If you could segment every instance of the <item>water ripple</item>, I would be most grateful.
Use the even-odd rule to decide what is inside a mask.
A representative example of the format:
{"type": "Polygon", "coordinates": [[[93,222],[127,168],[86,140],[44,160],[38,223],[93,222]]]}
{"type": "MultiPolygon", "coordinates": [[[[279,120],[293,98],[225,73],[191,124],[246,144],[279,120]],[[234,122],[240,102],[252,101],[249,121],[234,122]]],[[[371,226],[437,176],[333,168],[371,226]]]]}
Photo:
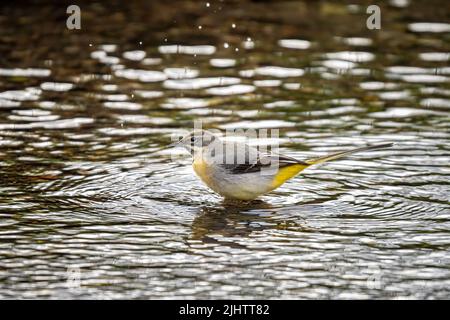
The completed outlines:
{"type": "MultiPolygon", "coordinates": [[[[0,19],[1,58],[0,87],[0,298],[89,299],[165,298],[192,299],[254,298],[357,299],[447,299],[450,274],[450,205],[449,66],[448,23],[431,15],[427,4],[393,0],[383,7],[383,39],[370,32],[360,32],[362,7],[359,0],[350,5],[322,2],[302,18],[304,4],[293,10],[292,2],[228,3],[220,9],[212,3],[194,14],[194,1],[179,2],[180,10],[149,19],[138,3],[123,2],[133,23],[123,24],[121,15],[111,15],[106,6],[85,7],[82,12],[99,17],[88,24],[89,43],[83,43],[77,35],[65,38],[63,47],[57,37],[42,36],[44,30],[60,30],[60,21],[46,20],[37,29],[31,24],[45,4],[32,12],[19,6],[0,19]],[[253,202],[236,203],[223,200],[195,177],[189,155],[181,149],[166,149],[173,134],[184,135],[195,120],[202,120],[205,128],[279,129],[280,136],[249,140],[250,145],[278,147],[281,153],[303,160],[368,144],[394,142],[393,148],[356,154],[347,158],[310,167],[278,189],[253,202]],[[80,275],[79,286],[69,280],[73,271],[80,275]],[[105,33],[102,15],[112,19],[105,33]],[[40,42],[31,52],[22,44],[40,42]]],[[[230,141],[244,141],[244,136],[233,136],[230,141]]]]}

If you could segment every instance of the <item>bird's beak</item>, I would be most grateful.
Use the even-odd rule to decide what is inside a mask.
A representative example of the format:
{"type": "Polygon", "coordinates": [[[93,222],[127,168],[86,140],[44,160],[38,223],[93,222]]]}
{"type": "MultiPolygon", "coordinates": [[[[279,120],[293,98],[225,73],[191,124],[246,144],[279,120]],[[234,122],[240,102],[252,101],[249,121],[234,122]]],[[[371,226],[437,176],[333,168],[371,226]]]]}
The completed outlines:
{"type": "Polygon", "coordinates": [[[154,150],[153,149],[153,153],[158,152],[160,151],[169,149],[174,147],[178,147],[180,142],[181,141],[178,141],[174,142],[166,146],[161,147],[154,150]]]}
{"type": "Polygon", "coordinates": [[[166,146],[166,149],[177,147],[179,146],[180,141],[175,141],[177,142],[174,142],[166,146]]]}

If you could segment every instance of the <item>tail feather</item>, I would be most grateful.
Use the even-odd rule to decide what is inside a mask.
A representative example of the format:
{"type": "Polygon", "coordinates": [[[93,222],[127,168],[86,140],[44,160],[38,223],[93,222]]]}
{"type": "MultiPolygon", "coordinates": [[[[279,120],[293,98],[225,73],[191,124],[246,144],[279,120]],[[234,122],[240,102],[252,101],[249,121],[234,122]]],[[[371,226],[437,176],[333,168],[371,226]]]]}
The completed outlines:
{"type": "Polygon", "coordinates": [[[354,153],[366,151],[379,149],[391,147],[393,146],[393,143],[385,143],[383,144],[372,145],[368,146],[354,149],[346,151],[344,151],[332,154],[317,158],[306,160],[305,162],[310,165],[317,164],[332,160],[338,159],[349,155],[354,153]]]}

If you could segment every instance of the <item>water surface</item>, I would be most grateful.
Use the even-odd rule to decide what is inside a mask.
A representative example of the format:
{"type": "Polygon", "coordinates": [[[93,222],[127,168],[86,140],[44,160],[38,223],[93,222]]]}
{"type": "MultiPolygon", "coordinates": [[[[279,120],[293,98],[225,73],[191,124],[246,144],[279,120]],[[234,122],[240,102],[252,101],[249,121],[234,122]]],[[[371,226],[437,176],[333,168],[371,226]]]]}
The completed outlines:
{"type": "Polygon", "coordinates": [[[14,5],[0,10],[0,298],[289,298],[449,298],[450,284],[450,84],[450,13],[447,1],[390,1],[382,4],[382,30],[368,30],[365,24],[367,3],[250,1],[239,2],[191,1],[112,3],[108,6],[89,2],[82,4],[82,30],[65,29],[66,9],[28,3],[24,6],[14,5]],[[186,153],[173,161],[169,152],[156,151],[170,142],[170,135],[191,128],[196,119],[209,128],[279,128],[281,152],[304,159],[371,143],[395,142],[395,148],[360,154],[311,169],[255,203],[238,205],[225,203],[194,176],[186,153]]]}

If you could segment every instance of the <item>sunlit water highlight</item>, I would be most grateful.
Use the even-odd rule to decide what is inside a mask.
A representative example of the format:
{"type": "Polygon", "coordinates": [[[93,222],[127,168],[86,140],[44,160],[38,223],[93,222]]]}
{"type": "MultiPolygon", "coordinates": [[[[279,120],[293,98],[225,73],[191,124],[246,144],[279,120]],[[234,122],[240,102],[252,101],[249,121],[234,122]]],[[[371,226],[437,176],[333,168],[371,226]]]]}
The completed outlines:
{"type": "Polygon", "coordinates": [[[40,18],[37,13],[46,6],[27,10],[13,7],[0,16],[0,38],[9,44],[0,48],[0,298],[449,298],[450,284],[450,147],[449,22],[435,18],[424,0],[412,5],[411,12],[394,3],[383,8],[383,30],[378,32],[365,29],[365,7],[322,3],[256,3],[229,4],[221,8],[194,1],[181,12],[197,9],[190,19],[173,22],[171,9],[164,2],[145,12],[164,12],[153,26],[138,13],[143,11],[139,4],[129,4],[131,24],[101,5],[96,6],[97,23],[87,22],[82,35],[69,33],[58,20],[40,18]],[[206,187],[194,176],[188,156],[180,152],[174,162],[169,151],[156,151],[170,142],[170,135],[191,128],[194,120],[202,120],[207,128],[280,128],[281,138],[264,142],[281,142],[281,152],[303,159],[370,143],[394,142],[396,147],[351,157],[308,170],[276,191],[251,204],[228,204],[206,187]],[[29,24],[19,26],[20,17],[29,16],[29,24]],[[422,21],[412,14],[418,10],[424,14],[422,21]],[[263,18],[271,13],[271,24],[263,18]]]}

